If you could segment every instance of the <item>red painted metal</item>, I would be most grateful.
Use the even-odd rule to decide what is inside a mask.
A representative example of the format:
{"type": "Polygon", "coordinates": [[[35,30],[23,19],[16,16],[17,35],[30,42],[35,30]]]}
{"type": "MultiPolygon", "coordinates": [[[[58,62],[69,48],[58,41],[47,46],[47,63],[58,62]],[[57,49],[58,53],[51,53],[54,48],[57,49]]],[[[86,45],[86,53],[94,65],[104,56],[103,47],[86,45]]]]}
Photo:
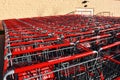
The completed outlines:
{"type": "Polygon", "coordinates": [[[120,76],[114,79],[115,80],[120,80],[120,76]]]}
{"type": "Polygon", "coordinates": [[[118,46],[120,45],[120,41],[119,41],[117,42],[116,42],[112,44],[106,45],[108,46],[104,46],[100,49],[102,50],[105,50],[113,47],[118,46]]]}
{"type": "MultiPolygon", "coordinates": [[[[14,76],[17,75],[18,76],[18,80],[26,79],[35,80],[39,79],[42,80],[60,80],[62,79],[59,78],[64,77],[62,80],[66,80],[70,78],[73,78],[70,80],[76,80],[83,79],[87,80],[90,78],[89,77],[94,80],[99,79],[103,80],[107,79],[106,75],[106,71],[107,65],[112,68],[113,69],[117,69],[112,66],[109,66],[109,65],[113,64],[110,62],[116,63],[114,64],[118,66],[120,63],[120,61],[116,59],[116,56],[120,57],[119,56],[120,42],[120,22],[119,18],[114,17],[94,16],[74,15],[62,15],[58,16],[36,17],[30,18],[12,19],[3,21],[5,32],[5,43],[4,64],[4,69],[3,73],[4,77],[4,80],[7,80],[7,78],[13,79],[17,78],[14,76]]],[[[114,78],[113,77],[109,79],[113,79],[117,77],[119,77],[114,80],[119,80],[120,75],[116,75],[116,76],[114,74],[118,74],[117,72],[113,72],[114,78]]],[[[108,70],[111,71],[113,70],[108,70]]]]}
{"type": "Polygon", "coordinates": [[[110,56],[106,56],[104,57],[111,61],[115,63],[120,65],[120,61],[114,59],[110,56]]]}
{"type": "Polygon", "coordinates": [[[34,69],[38,68],[42,68],[48,66],[60,63],[72,60],[79,58],[82,58],[87,56],[92,55],[98,52],[91,51],[90,52],[86,52],[84,53],[71,56],[63,57],[58,59],[52,60],[38,64],[25,67],[21,68],[15,69],[15,73],[19,73],[23,72],[34,69]]]}

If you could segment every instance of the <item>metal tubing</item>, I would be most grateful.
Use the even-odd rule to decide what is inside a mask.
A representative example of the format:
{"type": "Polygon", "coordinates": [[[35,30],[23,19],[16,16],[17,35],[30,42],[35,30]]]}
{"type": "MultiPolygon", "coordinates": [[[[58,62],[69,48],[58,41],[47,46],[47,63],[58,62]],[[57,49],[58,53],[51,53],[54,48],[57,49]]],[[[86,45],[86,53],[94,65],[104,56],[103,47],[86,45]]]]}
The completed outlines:
{"type": "Polygon", "coordinates": [[[120,45],[120,41],[116,42],[112,44],[110,44],[106,46],[101,47],[99,50],[100,51],[108,49],[116,46],[120,45]]]}
{"type": "Polygon", "coordinates": [[[117,60],[112,58],[111,56],[106,56],[104,57],[111,61],[115,63],[120,65],[120,61],[117,60]]]}
{"type": "Polygon", "coordinates": [[[66,47],[71,45],[71,43],[63,43],[65,44],[60,44],[56,45],[52,46],[54,45],[47,46],[40,48],[42,47],[38,47],[33,49],[28,50],[18,51],[12,52],[12,55],[18,55],[28,53],[40,51],[45,50],[54,49],[55,48],[56,49],[61,47],[65,47],[66,45],[66,47]]]}
{"type": "Polygon", "coordinates": [[[84,39],[79,41],[79,42],[83,42],[93,40],[103,38],[112,36],[109,34],[105,34],[103,35],[97,36],[89,38],[84,39]]]}
{"type": "Polygon", "coordinates": [[[37,42],[37,43],[44,42],[57,40],[56,36],[55,38],[51,38],[43,40],[36,40],[25,42],[13,43],[12,42],[11,46],[15,46],[24,45],[31,44],[37,42]]]}
{"type": "Polygon", "coordinates": [[[91,55],[99,53],[96,51],[88,51],[90,52],[86,52],[84,53],[71,56],[63,57],[58,59],[52,60],[45,62],[37,64],[30,66],[28,66],[20,68],[15,69],[15,73],[25,72],[26,71],[38,68],[42,68],[48,66],[60,63],[72,60],[85,57],[91,55]]]}
{"type": "Polygon", "coordinates": [[[9,71],[4,75],[3,80],[7,80],[7,77],[10,75],[14,74],[14,70],[11,70],[9,71]]]}

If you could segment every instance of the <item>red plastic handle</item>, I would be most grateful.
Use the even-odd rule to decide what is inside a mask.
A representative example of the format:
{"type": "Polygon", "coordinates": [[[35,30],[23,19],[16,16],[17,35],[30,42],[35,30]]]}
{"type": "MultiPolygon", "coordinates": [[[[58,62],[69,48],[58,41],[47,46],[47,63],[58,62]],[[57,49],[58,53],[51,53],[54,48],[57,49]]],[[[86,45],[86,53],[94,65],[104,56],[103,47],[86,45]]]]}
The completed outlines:
{"type": "Polygon", "coordinates": [[[54,60],[52,60],[45,62],[33,65],[20,68],[15,69],[15,73],[19,73],[23,72],[34,69],[38,68],[42,68],[48,66],[61,63],[62,62],[64,62],[76,59],[81,58],[92,55],[93,54],[97,53],[97,51],[90,51],[88,52],[83,53],[79,54],[78,54],[71,56],[64,57],[54,60]]]}

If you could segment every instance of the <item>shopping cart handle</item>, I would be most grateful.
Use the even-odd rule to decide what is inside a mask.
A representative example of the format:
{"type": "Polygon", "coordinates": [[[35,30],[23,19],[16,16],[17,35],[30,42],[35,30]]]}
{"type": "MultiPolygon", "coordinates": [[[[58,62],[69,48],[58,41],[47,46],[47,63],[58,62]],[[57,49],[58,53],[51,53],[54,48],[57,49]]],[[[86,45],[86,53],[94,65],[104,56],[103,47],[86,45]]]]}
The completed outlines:
{"type": "Polygon", "coordinates": [[[50,60],[46,62],[41,63],[29,66],[18,68],[15,69],[15,73],[19,73],[24,72],[30,70],[36,69],[37,68],[41,68],[52,65],[62,63],[60,62],[64,62],[76,59],[85,57],[91,55],[99,53],[96,51],[88,51],[90,52],[86,52],[79,54],[77,54],[72,56],[62,57],[54,60],[50,60]]]}
{"type": "Polygon", "coordinates": [[[120,41],[113,43],[106,46],[101,47],[99,50],[100,51],[108,49],[116,46],[120,45],[120,41]]]}
{"type": "Polygon", "coordinates": [[[103,38],[111,36],[111,34],[106,34],[102,35],[93,37],[80,40],[79,42],[83,42],[93,40],[103,38]]]}
{"type": "Polygon", "coordinates": [[[86,31],[88,32],[83,32],[75,34],[70,34],[65,36],[65,38],[77,36],[82,35],[91,34],[95,31],[86,31]]]}
{"type": "Polygon", "coordinates": [[[47,46],[40,48],[42,47],[38,47],[33,49],[20,51],[16,51],[12,52],[12,55],[17,55],[29,53],[34,52],[40,51],[48,49],[48,50],[51,49],[63,47],[67,46],[66,47],[71,45],[71,43],[67,42],[69,43],[59,44],[56,45],[52,46],[54,45],[47,46]]]}
{"type": "Polygon", "coordinates": [[[100,31],[101,32],[111,31],[112,30],[119,29],[120,27],[112,27],[114,28],[110,28],[100,31]]]}
{"type": "Polygon", "coordinates": [[[106,56],[104,57],[111,61],[115,63],[120,65],[120,61],[117,60],[112,58],[111,56],[106,56]]]}

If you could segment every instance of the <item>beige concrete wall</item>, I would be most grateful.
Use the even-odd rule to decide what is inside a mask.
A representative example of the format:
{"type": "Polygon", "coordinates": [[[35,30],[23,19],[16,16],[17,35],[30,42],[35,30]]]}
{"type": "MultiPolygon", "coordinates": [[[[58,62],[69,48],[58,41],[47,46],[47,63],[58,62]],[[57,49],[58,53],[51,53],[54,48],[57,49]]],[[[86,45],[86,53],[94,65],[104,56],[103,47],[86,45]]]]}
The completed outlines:
{"type": "MultiPolygon", "coordinates": [[[[75,10],[78,7],[82,7],[83,5],[81,3],[82,0],[0,0],[0,20],[4,19],[15,18],[31,17],[40,16],[57,15],[66,14],[70,12],[75,10]]],[[[114,0],[89,0],[90,2],[88,4],[88,8],[94,8],[95,14],[99,12],[105,11],[109,11],[115,14],[113,15],[116,16],[120,16],[120,1],[114,0]]]]}
{"type": "Polygon", "coordinates": [[[95,9],[94,12],[95,10],[95,14],[99,13],[100,12],[105,12],[103,11],[107,12],[105,11],[110,12],[114,15],[112,16],[120,16],[120,0],[90,0],[90,4],[89,2],[90,6],[88,7],[91,7],[95,9]]]}

